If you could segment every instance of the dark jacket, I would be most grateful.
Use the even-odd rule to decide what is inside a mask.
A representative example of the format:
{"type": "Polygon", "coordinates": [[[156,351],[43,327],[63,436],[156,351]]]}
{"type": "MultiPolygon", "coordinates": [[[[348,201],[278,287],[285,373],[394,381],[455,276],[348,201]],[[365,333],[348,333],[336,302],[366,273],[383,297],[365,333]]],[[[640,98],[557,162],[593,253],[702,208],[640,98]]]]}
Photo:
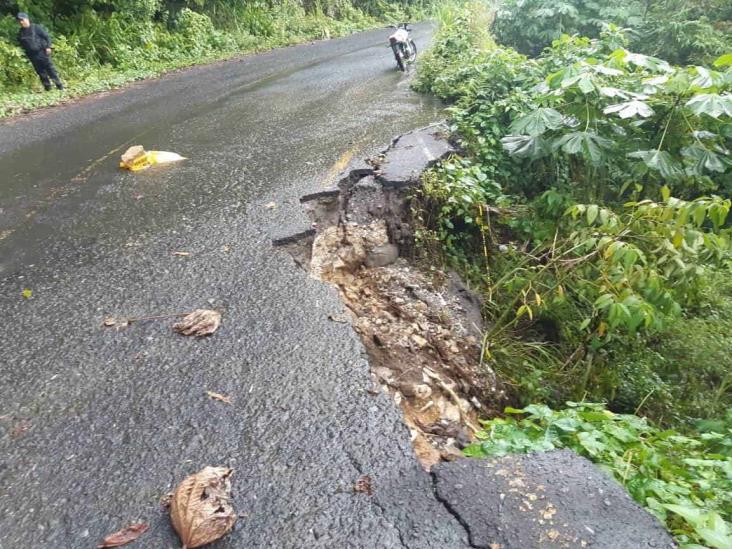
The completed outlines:
{"type": "Polygon", "coordinates": [[[51,38],[46,30],[43,26],[32,23],[28,28],[20,28],[18,35],[18,43],[28,56],[32,57],[37,56],[52,46],[51,38]]]}

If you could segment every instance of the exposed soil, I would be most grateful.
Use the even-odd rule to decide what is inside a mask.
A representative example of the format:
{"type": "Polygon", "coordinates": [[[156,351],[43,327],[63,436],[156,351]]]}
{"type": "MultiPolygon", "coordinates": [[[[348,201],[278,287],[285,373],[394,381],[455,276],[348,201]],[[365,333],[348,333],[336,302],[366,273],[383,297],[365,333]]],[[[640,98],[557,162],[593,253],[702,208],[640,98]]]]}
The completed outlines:
{"type": "Polygon", "coordinates": [[[386,391],[401,408],[419,461],[428,470],[439,461],[456,459],[479,428],[478,417],[493,416],[505,397],[491,368],[481,362],[481,304],[479,298],[470,292],[456,274],[433,270],[426,272],[407,259],[399,257],[400,251],[412,249],[412,233],[409,224],[408,196],[410,187],[418,183],[418,174],[427,166],[402,170],[410,179],[398,185],[391,176],[387,181],[381,177],[381,169],[394,153],[404,162],[405,150],[397,140],[374,164],[374,170],[356,170],[340,181],[339,188],[304,197],[302,201],[313,222],[313,229],[277,243],[287,248],[299,264],[316,278],[335,285],[351,314],[349,319],[332,319],[338,321],[349,321],[360,335],[369,357],[376,391],[386,391]]]}

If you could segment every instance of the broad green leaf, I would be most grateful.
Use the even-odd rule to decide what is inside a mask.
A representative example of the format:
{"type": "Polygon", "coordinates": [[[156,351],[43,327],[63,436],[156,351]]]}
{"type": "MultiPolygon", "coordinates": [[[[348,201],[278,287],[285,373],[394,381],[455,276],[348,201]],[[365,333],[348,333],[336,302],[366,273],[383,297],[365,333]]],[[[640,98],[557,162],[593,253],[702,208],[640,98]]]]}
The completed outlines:
{"type": "Polygon", "coordinates": [[[666,202],[668,201],[671,195],[671,192],[669,187],[665,185],[661,187],[661,192],[663,201],[666,202]]]}
{"type": "Polygon", "coordinates": [[[587,207],[587,221],[588,225],[592,225],[598,217],[599,213],[599,207],[595,203],[587,207]]]}
{"type": "Polygon", "coordinates": [[[704,67],[698,66],[695,68],[697,76],[691,83],[692,86],[702,89],[712,88],[720,83],[721,75],[715,71],[710,71],[704,67]]]}
{"type": "Polygon", "coordinates": [[[666,75],[657,76],[652,78],[644,79],[643,82],[645,84],[656,87],[665,84],[669,81],[669,77],[666,75]]]}
{"type": "Polygon", "coordinates": [[[505,407],[504,409],[504,413],[509,414],[523,414],[526,412],[522,409],[519,409],[511,407],[505,407]]]}
{"type": "Polygon", "coordinates": [[[696,130],[692,132],[693,137],[700,140],[716,139],[718,137],[717,134],[711,132],[706,130],[696,130]]]}
{"type": "Polygon", "coordinates": [[[599,164],[605,157],[604,150],[609,149],[613,142],[590,131],[578,131],[569,133],[553,141],[552,145],[555,150],[559,149],[568,154],[582,154],[586,159],[595,164],[599,164]]]}
{"type": "Polygon", "coordinates": [[[520,135],[509,135],[501,139],[503,147],[511,156],[515,156],[519,158],[537,159],[547,155],[549,148],[547,144],[540,136],[520,135]]]}
{"type": "Polygon", "coordinates": [[[721,56],[714,62],[714,66],[717,67],[727,67],[732,66],[732,53],[728,53],[721,56]]]}
{"type": "Polygon", "coordinates": [[[665,179],[675,179],[680,177],[683,173],[677,162],[673,158],[667,151],[646,150],[644,151],[637,151],[629,154],[628,157],[642,159],[648,168],[659,172],[665,179]]]}
{"type": "Polygon", "coordinates": [[[726,94],[722,95],[716,94],[699,94],[690,99],[686,104],[694,114],[699,116],[706,114],[714,118],[718,118],[723,115],[728,117],[732,116],[732,94],[726,94]]]}
{"type": "Polygon", "coordinates": [[[701,524],[704,518],[704,514],[700,508],[673,504],[665,504],[664,507],[669,510],[681,516],[691,524],[694,526],[701,524]]]}
{"type": "Polygon", "coordinates": [[[647,69],[660,72],[673,72],[673,69],[669,63],[661,59],[653,57],[626,51],[624,58],[625,62],[647,69]]]}
{"type": "Polygon", "coordinates": [[[600,434],[596,432],[581,432],[576,436],[581,446],[587,451],[590,456],[594,456],[598,455],[604,451],[606,447],[600,434]]]}
{"type": "Polygon", "coordinates": [[[718,531],[706,528],[697,528],[697,532],[709,546],[718,549],[732,549],[732,537],[724,533],[718,532],[718,531]]]}
{"type": "Polygon", "coordinates": [[[581,423],[575,419],[565,417],[552,422],[551,425],[552,426],[567,432],[576,432],[581,423]]]}
{"type": "Polygon", "coordinates": [[[639,100],[635,99],[630,101],[609,106],[604,109],[604,114],[617,114],[621,119],[625,119],[633,117],[637,115],[642,117],[647,118],[655,114],[652,108],[646,103],[639,100]]]}
{"type": "Polygon", "coordinates": [[[624,74],[624,72],[618,69],[613,68],[600,64],[596,65],[593,65],[592,68],[595,72],[608,76],[620,76],[624,74]]]}
{"type": "Polygon", "coordinates": [[[596,87],[591,76],[587,75],[583,75],[578,82],[578,86],[581,91],[585,94],[589,94],[595,91],[596,87]]]}
{"type": "Polygon", "coordinates": [[[528,406],[523,409],[523,413],[528,414],[532,417],[539,419],[546,419],[552,417],[553,413],[554,413],[548,406],[539,404],[533,404],[528,406]]]}
{"type": "Polygon", "coordinates": [[[725,158],[710,150],[698,144],[693,144],[681,150],[682,156],[691,162],[692,168],[696,174],[701,175],[707,170],[718,173],[723,173],[726,171],[729,161],[725,158]]]}
{"type": "Polygon", "coordinates": [[[630,93],[620,89],[612,87],[601,87],[599,90],[600,94],[607,97],[614,98],[618,97],[624,99],[630,98],[630,93]]]}
{"type": "Polygon", "coordinates": [[[514,121],[509,130],[511,134],[520,135],[538,136],[549,130],[559,129],[563,124],[563,117],[561,113],[551,108],[539,108],[529,114],[514,121]]]}
{"type": "Polygon", "coordinates": [[[663,90],[664,90],[670,93],[681,94],[686,94],[688,91],[691,84],[690,81],[690,74],[686,71],[678,71],[669,77],[668,82],[663,85],[663,90]]]}
{"type": "Polygon", "coordinates": [[[605,309],[611,305],[615,301],[615,297],[611,294],[605,294],[596,299],[594,304],[596,308],[601,310],[605,309]]]}
{"type": "Polygon", "coordinates": [[[548,76],[547,81],[548,84],[551,89],[556,89],[560,87],[566,87],[565,82],[571,81],[583,72],[582,68],[575,64],[572,64],[561,70],[548,76]]]}

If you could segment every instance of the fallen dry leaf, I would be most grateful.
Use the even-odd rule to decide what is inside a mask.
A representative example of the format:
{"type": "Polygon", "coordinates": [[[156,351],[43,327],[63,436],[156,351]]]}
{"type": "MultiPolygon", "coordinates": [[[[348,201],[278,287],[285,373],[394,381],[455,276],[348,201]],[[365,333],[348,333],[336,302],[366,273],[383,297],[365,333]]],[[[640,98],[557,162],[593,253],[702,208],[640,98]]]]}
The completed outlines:
{"type": "Polygon", "coordinates": [[[149,525],[145,523],[137,523],[131,525],[105,537],[101,544],[97,545],[97,549],[102,549],[118,547],[126,545],[134,541],[149,529],[149,525]]]}
{"type": "Polygon", "coordinates": [[[232,401],[230,397],[214,392],[210,391],[206,391],[207,395],[211,398],[225,403],[231,405],[232,401]]]}
{"type": "Polygon", "coordinates": [[[357,492],[364,493],[370,496],[373,495],[373,489],[372,480],[369,475],[362,475],[356,482],[354,486],[354,491],[357,492]]]}
{"type": "Polygon", "coordinates": [[[270,209],[275,209],[277,206],[278,205],[274,202],[270,202],[265,205],[265,208],[270,209]]]}
{"type": "Polygon", "coordinates": [[[237,519],[237,515],[231,503],[231,491],[230,476],[234,470],[222,467],[206,467],[197,473],[186,478],[176,489],[171,502],[170,512],[173,525],[183,543],[183,549],[193,549],[211,543],[227,534],[233,527],[237,519]]]}
{"type": "Polygon", "coordinates": [[[104,319],[103,324],[106,327],[114,327],[118,329],[124,328],[130,325],[130,320],[125,318],[109,317],[104,319]]]}
{"type": "Polygon", "coordinates": [[[221,319],[221,315],[218,311],[199,309],[187,315],[179,322],[174,325],[173,329],[177,332],[183,335],[200,337],[212,334],[218,329],[221,319]]]}
{"type": "Polygon", "coordinates": [[[190,256],[190,252],[178,251],[176,251],[171,255],[185,257],[190,256]]]}

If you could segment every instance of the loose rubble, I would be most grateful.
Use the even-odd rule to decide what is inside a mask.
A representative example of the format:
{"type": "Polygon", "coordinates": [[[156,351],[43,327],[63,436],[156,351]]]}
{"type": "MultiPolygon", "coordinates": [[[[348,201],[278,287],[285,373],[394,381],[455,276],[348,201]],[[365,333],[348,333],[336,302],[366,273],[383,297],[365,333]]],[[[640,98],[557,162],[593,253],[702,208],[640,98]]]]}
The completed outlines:
{"type": "Polygon", "coordinates": [[[470,292],[454,273],[424,272],[403,256],[413,250],[413,235],[409,220],[408,194],[419,181],[419,175],[432,164],[454,151],[438,125],[400,136],[379,158],[372,160],[372,169],[354,170],[341,180],[336,188],[305,196],[301,200],[312,221],[312,229],[274,243],[289,251],[298,263],[313,276],[338,288],[343,302],[351,312],[353,328],[360,335],[369,356],[373,378],[403,411],[418,459],[426,470],[440,461],[456,459],[478,429],[478,415],[485,416],[501,406],[503,395],[490,368],[480,364],[480,344],[482,328],[480,300],[470,292]]]}

